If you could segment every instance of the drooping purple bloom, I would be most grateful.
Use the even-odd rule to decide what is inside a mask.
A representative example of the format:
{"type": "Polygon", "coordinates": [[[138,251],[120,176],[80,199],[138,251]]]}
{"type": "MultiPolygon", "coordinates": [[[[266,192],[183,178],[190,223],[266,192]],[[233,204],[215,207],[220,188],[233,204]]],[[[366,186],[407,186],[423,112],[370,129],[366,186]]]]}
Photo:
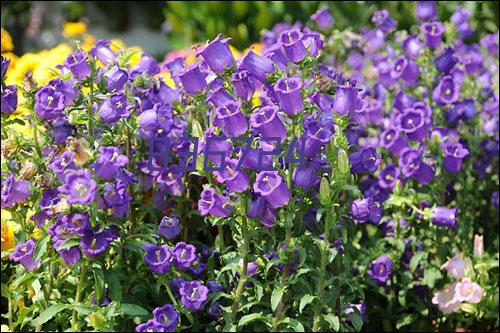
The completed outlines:
{"type": "Polygon", "coordinates": [[[11,60],[6,58],[2,55],[1,58],[1,82],[3,83],[8,68],[10,64],[11,60]]]}
{"type": "Polygon", "coordinates": [[[310,19],[315,21],[320,29],[322,30],[326,30],[331,27],[334,23],[334,20],[330,13],[329,14],[328,8],[323,7],[310,16],[310,19]]]}
{"type": "Polygon", "coordinates": [[[384,255],[377,258],[371,263],[369,268],[367,272],[370,277],[378,283],[382,285],[385,285],[389,279],[392,273],[392,268],[393,264],[390,258],[384,255]]]}
{"type": "Polygon", "coordinates": [[[82,170],[78,171],[71,171],[65,174],[64,180],[64,184],[59,187],[58,189],[61,193],[66,195],[66,200],[68,204],[78,204],[87,205],[91,203],[94,199],[96,194],[96,183],[93,179],[91,174],[86,170],[82,170]]]}
{"type": "Polygon", "coordinates": [[[257,54],[253,50],[249,50],[242,60],[239,67],[240,71],[242,69],[246,70],[252,74],[256,79],[262,82],[268,82],[267,74],[268,75],[274,72],[273,60],[257,54]]]}
{"type": "Polygon", "coordinates": [[[145,251],[144,261],[148,264],[152,272],[160,276],[166,274],[170,269],[170,262],[171,254],[169,249],[167,245],[156,246],[152,244],[145,244],[143,247],[145,251]]]}
{"type": "Polygon", "coordinates": [[[203,285],[200,281],[193,281],[189,282],[185,282],[179,290],[181,298],[181,302],[187,311],[196,311],[200,310],[206,301],[208,297],[208,292],[209,294],[208,288],[203,285]]]}
{"type": "Polygon", "coordinates": [[[422,24],[421,28],[424,35],[424,40],[426,45],[431,48],[437,48],[441,45],[442,41],[442,36],[446,30],[444,25],[438,21],[434,21],[432,22],[426,22],[422,24]]]}
{"type": "Polygon", "coordinates": [[[379,203],[370,197],[363,199],[357,199],[352,202],[350,209],[351,216],[355,222],[361,224],[370,221],[377,224],[379,223],[382,215],[382,209],[379,203]]]}
{"type": "MultiPolygon", "coordinates": [[[[178,324],[179,320],[179,312],[175,309],[173,305],[169,304],[165,304],[164,306],[155,308],[153,311],[153,320],[156,324],[160,326],[167,332],[174,332],[178,324]]],[[[155,331],[157,330],[152,330],[155,331]]]]}
{"type": "Polygon", "coordinates": [[[469,155],[469,151],[461,145],[463,144],[447,141],[443,144],[444,158],[443,165],[446,171],[453,173],[459,172],[462,166],[463,159],[469,155]]]}
{"type": "Polygon", "coordinates": [[[279,176],[278,172],[265,171],[259,173],[253,186],[254,191],[264,197],[269,205],[273,208],[278,208],[283,206],[289,201],[291,194],[287,186],[283,181],[283,179],[279,176]]]}
{"type": "Polygon", "coordinates": [[[75,235],[80,236],[84,236],[86,231],[90,229],[90,221],[88,213],[81,214],[81,213],[74,212],[70,214],[62,216],[61,221],[67,231],[75,235]]]}
{"type": "Polygon", "coordinates": [[[230,101],[224,105],[217,108],[215,112],[217,121],[218,124],[226,135],[231,136],[238,136],[243,134],[247,131],[248,127],[248,122],[245,116],[241,111],[241,102],[232,102],[230,101]]]}
{"type": "Polygon", "coordinates": [[[349,157],[349,159],[351,166],[351,171],[354,173],[364,173],[362,172],[372,173],[376,171],[381,162],[381,156],[379,155],[374,147],[365,147],[361,151],[352,153],[349,157]]]}
{"type": "Polygon", "coordinates": [[[333,106],[333,110],[338,114],[342,116],[347,113],[352,114],[358,107],[358,89],[350,85],[346,85],[342,86],[337,86],[335,98],[333,106]]]}
{"type": "Polygon", "coordinates": [[[487,49],[488,52],[492,55],[498,55],[499,53],[499,34],[497,33],[495,34],[489,34],[483,37],[480,42],[481,46],[482,46],[487,49]]]}
{"type": "Polygon", "coordinates": [[[29,181],[21,180],[15,180],[15,173],[10,173],[9,177],[1,182],[1,209],[14,207],[13,206],[18,203],[22,203],[26,202],[31,194],[30,185],[29,181]]]}
{"type": "Polygon", "coordinates": [[[18,103],[18,94],[17,96],[18,91],[16,87],[12,85],[7,86],[3,84],[1,84],[1,113],[8,114],[12,113],[12,112],[16,111],[18,103]]]}
{"type": "Polygon", "coordinates": [[[170,195],[177,196],[181,196],[184,192],[185,188],[182,179],[184,173],[178,165],[172,165],[165,170],[165,171],[161,173],[157,180],[159,187],[166,190],[170,195]]]}
{"type": "Polygon", "coordinates": [[[229,93],[227,91],[224,87],[217,87],[219,88],[215,89],[211,95],[207,97],[206,102],[210,102],[213,103],[215,107],[220,107],[225,105],[226,103],[231,102],[235,102],[233,96],[229,93]]]}
{"type": "Polygon", "coordinates": [[[252,202],[250,208],[246,214],[251,218],[257,220],[263,225],[267,227],[272,227],[274,223],[276,216],[276,212],[267,202],[264,196],[257,196],[252,202]]]}
{"type": "Polygon", "coordinates": [[[385,167],[380,173],[378,179],[378,185],[382,188],[387,189],[393,189],[399,179],[400,175],[400,170],[394,165],[390,164],[385,167]]]}
{"type": "Polygon", "coordinates": [[[177,217],[173,216],[164,216],[160,222],[160,224],[157,230],[157,233],[162,236],[169,240],[173,239],[180,234],[181,229],[181,225],[179,220],[177,217]]]}
{"type": "Polygon", "coordinates": [[[394,29],[396,26],[396,21],[392,18],[387,10],[382,10],[378,11],[375,11],[372,17],[372,22],[381,30],[385,33],[387,33],[394,29]]]}
{"type": "Polygon", "coordinates": [[[491,199],[491,203],[492,203],[494,207],[498,208],[500,207],[499,198],[500,198],[499,191],[496,191],[492,193],[491,199]]]}
{"type": "Polygon", "coordinates": [[[309,189],[318,185],[320,181],[318,174],[319,169],[319,165],[313,163],[309,163],[303,166],[297,166],[293,171],[293,175],[292,177],[294,185],[301,187],[305,189],[309,189]]]}
{"type": "Polygon", "coordinates": [[[228,186],[228,190],[232,192],[239,193],[244,192],[248,188],[250,180],[247,174],[243,171],[236,171],[236,167],[239,161],[232,159],[226,159],[225,168],[221,171],[216,171],[215,174],[219,182],[224,183],[228,186]]]}
{"type": "Polygon", "coordinates": [[[235,61],[229,47],[229,43],[230,39],[221,39],[222,34],[218,34],[216,38],[204,47],[201,51],[197,53],[197,57],[201,55],[212,71],[216,73],[223,73],[226,68],[231,68],[235,61]]]}
{"type": "Polygon", "coordinates": [[[117,65],[115,65],[103,75],[103,76],[105,83],[106,88],[110,91],[118,91],[122,90],[124,86],[128,79],[128,75],[126,71],[122,69],[117,65]]]}
{"type": "Polygon", "coordinates": [[[98,59],[99,60],[106,66],[111,62],[115,60],[117,55],[116,54],[110,47],[111,43],[111,41],[107,40],[98,40],[95,47],[91,49],[90,48],[90,53],[93,57],[98,59]]]}
{"type": "Polygon", "coordinates": [[[116,122],[124,117],[129,117],[129,104],[126,95],[123,93],[113,93],[110,98],[106,100],[99,106],[99,110],[98,112],[102,120],[106,123],[111,124],[116,122]]]}
{"type": "Polygon", "coordinates": [[[64,64],[69,68],[75,78],[79,80],[83,80],[91,74],[91,70],[90,66],[87,61],[88,57],[85,51],[80,50],[70,54],[67,58],[64,64]]]}
{"type": "Polygon", "coordinates": [[[278,80],[274,86],[274,90],[279,100],[281,108],[289,115],[294,115],[298,113],[302,110],[303,102],[301,92],[302,84],[300,78],[296,77],[288,78],[285,77],[278,80]]]}
{"type": "Polygon", "coordinates": [[[187,93],[195,95],[199,92],[203,92],[207,84],[205,78],[202,73],[200,69],[199,65],[195,64],[189,67],[182,70],[177,74],[181,82],[184,89],[187,93]]]}
{"type": "Polygon", "coordinates": [[[245,70],[240,70],[232,74],[231,81],[234,85],[235,96],[245,101],[249,101],[254,94],[256,88],[255,79],[251,76],[249,71],[245,70]]]}
{"type": "Polygon", "coordinates": [[[39,259],[35,264],[34,259],[34,253],[36,244],[34,239],[30,239],[24,243],[18,244],[15,249],[10,255],[10,259],[21,264],[25,268],[30,271],[32,271],[40,266],[41,262],[39,259]]]}
{"type": "Polygon", "coordinates": [[[221,195],[217,194],[213,188],[207,188],[202,191],[198,204],[198,208],[200,212],[203,216],[210,215],[221,217],[226,217],[230,214],[232,210],[232,206],[227,198],[221,195]]]}
{"type": "Polygon", "coordinates": [[[431,219],[432,224],[442,227],[447,227],[451,229],[455,229],[457,225],[457,214],[458,208],[435,207],[431,211],[432,214],[431,219]]]}
{"type": "Polygon", "coordinates": [[[437,57],[436,56],[435,65],[439,72],[444,73],[449,73],[454,66],[455,66],[458,61],[455,51],[452,47],[446,47],[442,53],[437,57]]]}

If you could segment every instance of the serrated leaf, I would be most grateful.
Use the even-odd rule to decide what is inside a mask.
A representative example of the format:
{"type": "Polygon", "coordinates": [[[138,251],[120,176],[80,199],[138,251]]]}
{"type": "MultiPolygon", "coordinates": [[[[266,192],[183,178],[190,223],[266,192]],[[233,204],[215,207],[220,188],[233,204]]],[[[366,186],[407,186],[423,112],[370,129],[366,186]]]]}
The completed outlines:
{"type": "Polygon", "coordinates": [[[308,294],[307,294],[303,296],[300,302],[299,309],[299,313],[302,313],[302,311],[304,308],[306,306],[312,302],[313,302],[316,297],[316,296],[308,294]]]}
{"type": "Polygon", "coordinates": [[[266,318],[265,317],[262,312],[258,312],[260,313],[255,313],[243,316],[239,321],[238,323],[238,327],[242,327],[252,322],[262,319],[266,318]]]}
{"type": "Polygon", "coordinates": [[[331,329],[332,329],[335,331],[339,331],[340,326],[340,322],[339,317],[332,314],[328,314],[322,317],[329,323],[331,329]]]}
{"type": "Polygon", "coordinates": [[[121,313],[126,315],[133,316],[148,316],[149,312],[140,306],[138,305],[126,303],[122,303],[121,306],[121,313]]]}
{"type": "Polygon", "coordinates": [[[279,286],[273,289],[271,296],[271,305],[272,311],[275,311],[277,307],[280,302],[283,295],[283,289],[280,287],[282,286],[279,286]]]}
{"type": "Polygon", "coordinates": [[[58,251],[68,249],[75,246],[79,246],[80,244],[80,240],[72,238],[71,238],[62,243],[57,249],[58,251]]]}
{"type": "Polygon", "coordinates": [[[98,308],[94,306],[87,305],[82,303],[79,303],[75,305],[74,308],[77,312],[84,315],[88,315],[96,311],[97,311],[98,308]]]}
{"type": "Polygon", "coordinates": [[[56,315],[60,312],[69,307],[69,305],[67,304],[56,304],[51,306],[42,312],[36,319],[32,320],[31,324],[34,326],[42,325],[43,324],[50,320],[56,315]]]}
{"type": "Polygon", "coordinates": [[[411,258],[410,265],[410,271],[413,273],[418,266],[421,260],[428,256],[426,252],[418,252],[411,258]]]}
{"type": "Polygon", "coordinates": [[[293,318],[286,317],[282,322],[284,324],[291,328],[296,332],[304,332],[305,330],[301,322],[293,318]]]}

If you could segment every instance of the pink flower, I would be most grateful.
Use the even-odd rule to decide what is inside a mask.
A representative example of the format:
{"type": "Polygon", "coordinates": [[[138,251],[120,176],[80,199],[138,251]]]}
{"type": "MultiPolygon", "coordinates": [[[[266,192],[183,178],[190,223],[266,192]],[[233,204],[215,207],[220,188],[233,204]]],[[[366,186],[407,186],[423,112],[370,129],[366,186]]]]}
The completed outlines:
{"type": "Polygon", "coordinates": [[[464,275],[465,271],[465,261],[461,258],[460,253],[457,253],[453,258],[449,259],[446,263],[441,266],[441,269],[446,269],[450,275],[457,279],[459,279],[464,275]]]}
{"type": "Polygon", "coordinates": [[[446,288],[435,293],[432,299],[432,304],[437,304],[440,310],[445,314],[450,314],[454,312],[458,309],[460,305],[460,301],[457,299],[455,290],[457,283],[453,283],[446,288]]]}
{"type": "Polygon", "coordinates": [[[484,243],[483,236],[477,235],[475,235],[474,238],[474,245],[473,252],[475,257],[481,257],[484,253],[484,243]]]}
{"type": "Polygon", "coordinates": [[[456,285],[455,290],[455,294],[457,299],[462,302],[474,303],[475,304],[480,302],[482,298],[483,294],[483,289],[477,284],[473,282],[468,278],[464,278],[461,282],[456,285]]]}

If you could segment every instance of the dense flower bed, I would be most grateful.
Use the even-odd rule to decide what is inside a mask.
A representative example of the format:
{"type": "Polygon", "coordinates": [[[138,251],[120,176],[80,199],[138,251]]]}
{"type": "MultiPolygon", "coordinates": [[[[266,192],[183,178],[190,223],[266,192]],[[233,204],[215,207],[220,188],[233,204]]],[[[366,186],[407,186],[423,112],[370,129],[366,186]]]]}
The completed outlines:
{"type": "Polygon", "coordinates": [[[2,52],[2,317],[2,330],[192,331],[305,331],[387,330],[402,329],[445,330],[460,327],[498,329],[498,143],[498,34],[481,36],[479,44],[467,42],[474,34],[467,10],[458,6],[450,22],[440,22],[434,2],[418,2],[416,14],[421,24],[410,31],[396,31],[397,22],[384,10],[373,13],[372,26],[357,32],[335,30],[334,19],[328,11],[320,8],[307,24],[279,24],[263,34],[261,43],[240,54],[220,35],[205,45],[167,56],[161,65],[148,55],[106,40],[88,41],[73,49],[66,45],[36,56],[35,66],[23,69],[30,61],[2,52]]]}

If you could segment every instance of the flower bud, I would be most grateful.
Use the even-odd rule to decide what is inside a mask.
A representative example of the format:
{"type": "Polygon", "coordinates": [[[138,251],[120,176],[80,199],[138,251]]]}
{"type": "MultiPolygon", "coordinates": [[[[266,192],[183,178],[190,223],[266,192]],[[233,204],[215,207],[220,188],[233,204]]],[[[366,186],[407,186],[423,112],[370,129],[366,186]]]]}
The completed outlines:
{"type": "Polygon", "coordinates": [[[327,178],[323,177],[321,180],[320,185],[319,195],[320,203],[324,206],[330,205],[331,201],[330,186],[329,182],[327,178]]]}
{"type": "Polygon", "coordinates": [[[349,173],[350,169],[349,160],[347,152],[343,149],[342,148],[338,148],[337,159],[337,166],[340,174],[345,175],[349,173]]]}
{"type": "Polygon", "coordinates": [[[484,252],[484,243],[483,236],[481,235],[475,235],[474,238],[474,244],[473,253],[475,257],[479,257],[483,256],[484,252]]]}
{"type": "Polygon", "coordinates": [[[204,133],[204,132],[199,122],[195,119],[193,119],[192,124],[192,133],[193,137],[199,138],[203,137],[204,133]]]}
{"type": "Polygon", "coordinates": [[[16,146],[13,140],[2,140],[1,145],[1,150],[2,156],[6,158],[7,156],[11,155],[14,150],[15,150],[16,146]]]}
{"type": "Polygon", "coordinates": [[[42,187],[49,188],[53,187],[55,183],[55,177],[53,173],[49,172],[46,172],[42,175],[41,180],[41,184],[40,184],[42,187]]]}
{"type": "Polygon", "coordinates": [[[23,179],[28,180],[36,173],[37,169],[37,168],[36,164],[30,161],[25,161],[27,162],[24,162],[20,172],[23,179]]]}

